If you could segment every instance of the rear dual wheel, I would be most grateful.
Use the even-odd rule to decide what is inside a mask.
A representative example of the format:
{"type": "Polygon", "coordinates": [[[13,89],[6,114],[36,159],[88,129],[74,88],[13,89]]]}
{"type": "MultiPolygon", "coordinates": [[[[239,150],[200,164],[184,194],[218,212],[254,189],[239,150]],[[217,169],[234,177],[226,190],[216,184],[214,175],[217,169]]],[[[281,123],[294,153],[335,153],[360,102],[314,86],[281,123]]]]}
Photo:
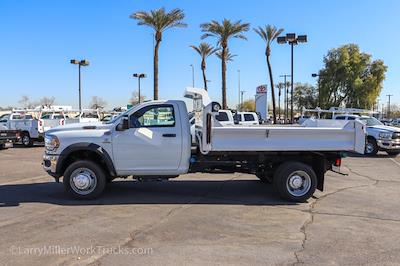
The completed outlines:
{"type": "Polygon", "coordinates": [[[280,196],[283,199],[295,202],[303,202],[310,198],[314,193],[316,189],[317,183],[317,178],[315,173],[313,169],[309,166],[303,163],[299,162],[287,162],[280,165],[275,172],[273,180],[274,187],[280,196]]]}

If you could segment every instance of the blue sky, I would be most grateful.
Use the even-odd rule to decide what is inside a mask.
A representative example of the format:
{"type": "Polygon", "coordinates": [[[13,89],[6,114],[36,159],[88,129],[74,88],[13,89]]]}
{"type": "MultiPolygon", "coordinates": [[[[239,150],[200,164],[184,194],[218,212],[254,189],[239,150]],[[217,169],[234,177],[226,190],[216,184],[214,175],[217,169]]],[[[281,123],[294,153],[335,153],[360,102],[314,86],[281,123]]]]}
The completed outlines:
{"type": "MultiPolygon", "coordinates": [[[[398,88],[400,84],[399,19],[400,1],[344,0],[309,0],[297,1],[293,0],[265,1],[260,0],[236,1],[221,0],[215,1],[204,0],[200,1],[116,0],[40,0],[34,1],[0,0],[0,52],[1,56],[0,71],[0,106],[16,105],[23,94],[35,99],[45,96],[55,96],[57,104],[77,106],[77,68],[68,62],[73,58],[90,60],[91,65],[83,69],[83,102],[85,107],[93,96],[100,96],[108,102],[108,107],[125,105],[138,84],[132,77],[133,72],[143,72],[149,74],[142,84],[142,93],[152,98],[152,32],[150,28],[138,26],[128,15],[141,9],[146,11],[163,6],[168,10],[177,7],[184,9],[188,28],[169,30],[164,34],[160,49],[159,77],[160,99],[181,99],[185,87],[191,85],[191,64],[195,64],[195,82],[199,87],[202,83],[199,58],[189,46],[200,42],[200,23],[227,18],[251,23],[252,27],[269,24],[284,28],[288,32],[308,35],[309,42],[295,47],[295,81],[314,84],[316,80],[310,76],[322,67],[322,59],[329,49],[348,43],[358,43],[362,51],[372,54],[374,59],[382,59],[388,67],[380,102],[387,102],[386,94],[394,94],[394,102],[400,102],[400,94],[398,88]]],[[[234,39],[229,43],[231,52],[238,55],[228,66],[227,80],[228,88],[228,104],[232,106],[237,103],[237,69],[241,70],[241,88],[247,91],[244,98],[253,98],[256,85],[268,83],[263,41],[252,31],[247,34],[248,41],[234,39]]],[[[290,49],[288,45],[279,45],[275,43],[272,48],[272,65],[276,83],[280,80],[279,75],[290,73],[290,49]]],[[[211,81],[209,89],[212,99],[220,101],[221,76],[219,59],[213,56],[208,61],[207,76],[211,81]]],[[[209,37],[208,42],[215,44],[215,40],[209,37]]]]}

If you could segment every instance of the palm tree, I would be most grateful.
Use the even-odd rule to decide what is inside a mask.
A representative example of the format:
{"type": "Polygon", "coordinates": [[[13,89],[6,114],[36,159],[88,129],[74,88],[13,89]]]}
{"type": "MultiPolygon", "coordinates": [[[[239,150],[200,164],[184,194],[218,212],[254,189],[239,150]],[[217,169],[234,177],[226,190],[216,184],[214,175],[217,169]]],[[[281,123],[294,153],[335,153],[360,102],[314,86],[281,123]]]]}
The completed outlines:
{"type": "Polygon", "coordinates": [[[241,20],[232,23],[229,19],[225,19],[220,23],[214,20],[208,23],[204,23],[200,25],[201,28],[204,33],[201,38],[203,39],[209,37],[216,37],[218,40],[218,44],[222,49],[221,53],[222,83],[222,105],[225,110],[227,108],[226,89],[226,56],[228,45],[229,39],[234,38],[238,38],[242,39],[247,40],[243,33],[249,30],[250,24],[248,23],[242,23],[241,20]]]}
{"type": "MultiPolygon", "coordinates": [[[[233,57],[235,57],[238,55],[232,54],[230,52],[228,47],[226,50],[225,56],[225,60],[226,62],[231,61],[233,61],[233,57]]],[[[222,60],[222,50],[220,49],[218,49],[216,53],[215,53],[218,58],[222,60]]]]}
{"type": "Polygon", "coordinates": [[[154,100],[158,100],[158,52],[161,40],[162,40],[162,33],[167,29],[177,27],[181,28],[188,26],[183,21],[185,16],[182,9],[176,8],[167,13],[164,7],[158,9],[149,11],[151,12],[139,11],[134,13],[130,15],[130,18],[138,20],[138,25],[144,25],[153,28],[155,32],[154,37],[156,43],[154,49],[154,100]]]}
{"type": "Polygon", "coordinates": [[[266,49],[265,51],[266,59],[268,67],[272,97],[273,111],[273,118],[275,124],[276,122],[276,109],[274,85],[272,71],[271,62],[270,64],[271,47],[271,43],[282,33],[284,29],[278,29],[274,26],[270,25],[267,25],[263,27],[259,26],[258,28],[254,28],[254,30],[266,43],[266,49]]]}
{"type": "Polygon", "coordinates": [[[201,62],[201,67],[203,76],[204,86],[205,90],[208,90],[207,85],[206,72],[205,74],[206,66],[206,58],[211,55],[215,53],[218,49],[219,48],[215,48],[209,44],[204,42],[203,42],[198,46],[191,45],[190,47],[194,49],[201,57],[202,61],[201,62]]]}

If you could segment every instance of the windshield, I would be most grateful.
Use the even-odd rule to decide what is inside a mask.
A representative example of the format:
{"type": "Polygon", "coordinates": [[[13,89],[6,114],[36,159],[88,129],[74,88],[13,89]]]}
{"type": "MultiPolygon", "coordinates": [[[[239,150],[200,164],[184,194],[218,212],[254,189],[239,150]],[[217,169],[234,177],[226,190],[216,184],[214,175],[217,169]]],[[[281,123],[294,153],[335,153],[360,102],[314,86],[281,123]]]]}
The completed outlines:
{"type": "Polygon", "coordinates": [[[360,120],[365,122],[367,126],[371,126],[382,125],[384,124],[380,122],[380,121],[373,117],[361,117],[360,120]]]}

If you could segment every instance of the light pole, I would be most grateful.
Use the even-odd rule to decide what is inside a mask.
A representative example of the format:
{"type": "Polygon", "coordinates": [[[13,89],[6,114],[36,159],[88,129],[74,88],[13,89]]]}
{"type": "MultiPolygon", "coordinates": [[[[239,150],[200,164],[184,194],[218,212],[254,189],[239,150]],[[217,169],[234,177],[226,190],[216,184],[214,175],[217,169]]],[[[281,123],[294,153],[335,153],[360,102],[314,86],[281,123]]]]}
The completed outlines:
{"type": "Polygon", "coordinates": [[[133,76],[134,77],[138,79],[138,102],[140,105],[141,99],[141,89],[140,84],[141,84],[140,82],[141,78],[146,78],[146,74],[142,73],[134,73],[133,76]]]}
{"type": "Polygon", "coordinates": [[[285,115],[285,120],[287,119],[288,115],[288,96],[289,92],[287,86],[287,77],[291,77],[291,75],[285,74],[284,75],[280,75],[279,77],[283,77],[284,78],[285,94],[285,113],[284,111],[285,115]]]}
{"type": "Polygon", "coordinates": [[[294,52],[294,45],[296,45],[299,43],[303,43],[307,42],[307,35],[300,35],[296,37],[296,33],[287,33],[286,36],[278,37],[276,41],[280,44],[284,44],[288,43],[291,47],[291,123],[295,122],[294,121],[293,112],[293,87],[294,79],[293,75],[294,61],[293,50],[294,52]]]}
{"type": "Polygon", "coordinates": [[[82,111],[81,93],[81,66],[87,66],[89,65],[89,61],[84,59],[79,61],[80,60],[73,59],[69,61],[71,62],[69,63],[73,64],[78,65],[78,80],[79,86],[78,84],[79,96],[79,110],[82,111]]]}
{"type": "Polygon", "coordinates": [[[240,84],[240,69],[237,70],[238,74],[238,111],[240,107],[240,97],[241,93],[240,84]]]}
{"type": "MultiPolygon", "coordinates": [[[[320,88],[319,81],[317,81],[318,89],[318,107],[321,107],[321,97],[320,88]]],[[[318,77],[319,80],[320,74],[314,73],[313,73],[310,75],[314,78],[318,77]]]]}
{"type": "Polygon", "coordinates": [[[390,119],[391,111],[391,98],[393,95],[394,94],[389,94],[385,96],[389,97],[388,98],[388,102],[387,115],[387,119],[390,119]]]}
{"type": "Polygon", "coordinates": [[[195,84],[194,86],[194,65],[192,64],[190,64],[190,66],[192,69],[192,86],[194,89],[195,84]]]}
{"type": "Polygon", "coordinates": [[[240,91],[241,98],[240,109],[242,112],[243,110],[243,96],[246,91],[242,91],[244,90],[240,91]]]}

